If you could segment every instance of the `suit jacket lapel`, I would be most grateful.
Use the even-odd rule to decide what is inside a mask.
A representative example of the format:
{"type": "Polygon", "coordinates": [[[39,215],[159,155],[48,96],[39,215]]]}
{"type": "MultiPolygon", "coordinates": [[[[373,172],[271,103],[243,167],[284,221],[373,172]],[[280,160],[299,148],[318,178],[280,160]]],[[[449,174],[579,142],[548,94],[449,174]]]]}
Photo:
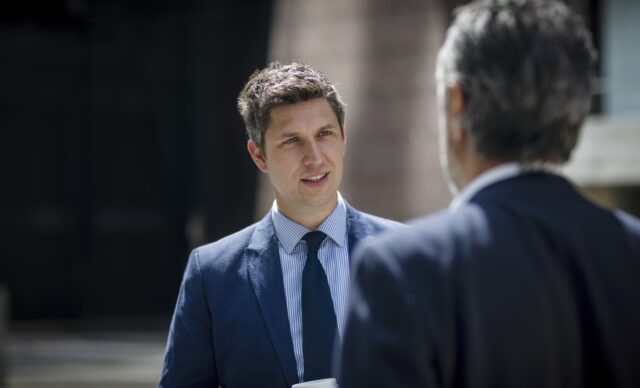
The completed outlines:
{"type": "Polygon", "coordinates": [[[290,331],[282,273],[279,258],[278,244],[271,218],[270,212],[257,225],[250,242],[245,251],[245,256],[248,261],[248,274],[272,342],[286,378],[288,387],[298,382],[296,363],[290,331]]]}

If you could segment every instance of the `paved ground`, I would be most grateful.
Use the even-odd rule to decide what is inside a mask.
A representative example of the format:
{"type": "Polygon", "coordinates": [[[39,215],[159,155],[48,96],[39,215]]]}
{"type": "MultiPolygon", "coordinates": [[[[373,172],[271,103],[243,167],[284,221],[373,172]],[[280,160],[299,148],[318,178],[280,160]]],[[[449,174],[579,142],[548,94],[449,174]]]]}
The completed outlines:
{"type": "Polygon", "coordinates": [[[138,388],[157,387],[166,337],[165,330],[145,331],[118,331],[76,330],[78,331],[30,329],[10,332],[7,352],[8,364],[8,388],[138,388]]]}

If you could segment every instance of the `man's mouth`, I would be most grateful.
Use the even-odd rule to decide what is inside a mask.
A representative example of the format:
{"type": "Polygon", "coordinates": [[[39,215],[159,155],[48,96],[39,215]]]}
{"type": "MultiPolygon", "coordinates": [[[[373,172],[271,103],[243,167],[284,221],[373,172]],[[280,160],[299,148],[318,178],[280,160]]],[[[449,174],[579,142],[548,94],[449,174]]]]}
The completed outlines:
{"type": "Polygon", "coordinates": [[[313,184],[314,183],[318,183],[324,180],[325,180],[329,173],[328,172],[326,173],[320,174],[300,179],[304,182],[313,184]]]}

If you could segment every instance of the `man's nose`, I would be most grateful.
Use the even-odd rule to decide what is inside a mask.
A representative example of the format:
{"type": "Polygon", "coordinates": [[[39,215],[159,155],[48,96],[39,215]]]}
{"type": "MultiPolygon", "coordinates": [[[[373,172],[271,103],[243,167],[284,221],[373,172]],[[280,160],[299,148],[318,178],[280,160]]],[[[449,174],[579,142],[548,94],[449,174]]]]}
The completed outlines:
{"type": "Polygon", "coordinates": [[[305,148],[304,161],[304,166],[312,166],[317,165],[322,163],[322,155],[320,151],[319,147],[316,141],[312,140],[313,141],[308,142],[305,148]]]}

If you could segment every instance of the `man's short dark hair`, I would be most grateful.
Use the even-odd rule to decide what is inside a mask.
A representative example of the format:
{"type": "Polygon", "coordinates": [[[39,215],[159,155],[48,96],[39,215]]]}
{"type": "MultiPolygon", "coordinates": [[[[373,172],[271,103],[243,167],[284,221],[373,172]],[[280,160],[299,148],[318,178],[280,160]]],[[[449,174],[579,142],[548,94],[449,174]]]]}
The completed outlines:
{"type": "Polygon", "coordinates": [[[597,56],[590,35],[581,18],[560,1],[530,0],[488,0],[471,3],[456,10],[456,17],[447,34],[447,38],[438,56],[436,75],[441,93],[448,84],[457,83],[461,88],[466,101],[461,126],[469,131],[479,154],[486,158],[524,162],[540,162],[561,163],[567,161],[577,141],[580,127],[589,110],[594,80],[594,70],[597,56]]]}
{"type": "Polygon", "coordinates": [[[238,109],[244,121],[248,135],[258,147],[263,148],[264,135],[269,125],[270,113],[274,107],[310,100],[316,98],[326,98],[336,116],[341,128],[343,127],[345,118],[345,107],[334,85],[328,77],[304,64],[294,63],[284,65],[277,62],[273,62],[263,69],[253,73],[241,92],[238,99],[238,109]]]}

